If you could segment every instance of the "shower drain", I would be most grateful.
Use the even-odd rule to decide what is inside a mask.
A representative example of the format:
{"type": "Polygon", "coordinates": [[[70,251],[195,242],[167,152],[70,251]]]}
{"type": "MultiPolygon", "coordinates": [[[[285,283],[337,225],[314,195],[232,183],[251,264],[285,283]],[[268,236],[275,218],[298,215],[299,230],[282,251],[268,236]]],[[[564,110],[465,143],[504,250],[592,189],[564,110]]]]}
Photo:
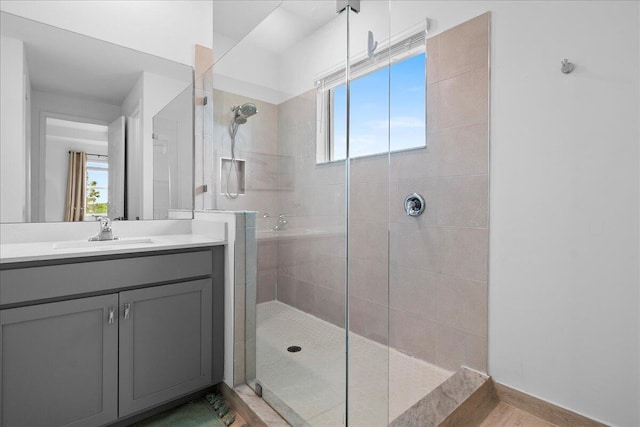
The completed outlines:
{"type": "Polygon", "coordinates": [[[291,353],[299,352],[301,351],[301,347],[299,346],[291,346],[287,348],[288,353],[289,352],[293,352],[291,353]]]}

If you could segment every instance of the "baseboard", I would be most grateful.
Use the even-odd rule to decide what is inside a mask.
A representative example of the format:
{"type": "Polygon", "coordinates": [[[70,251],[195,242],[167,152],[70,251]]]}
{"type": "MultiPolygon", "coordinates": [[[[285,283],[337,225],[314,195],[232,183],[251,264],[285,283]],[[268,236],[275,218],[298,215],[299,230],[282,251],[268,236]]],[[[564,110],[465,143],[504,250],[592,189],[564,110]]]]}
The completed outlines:
{"type": "Polygon", "coordinates": [[[586,417],[538,398],[532,396],[499,383],[493,382],[497,398],[501,401],[531,414],[548,422],[561,427],[568,426],[595,427],[606,427],[606,425],[586,417]]]}

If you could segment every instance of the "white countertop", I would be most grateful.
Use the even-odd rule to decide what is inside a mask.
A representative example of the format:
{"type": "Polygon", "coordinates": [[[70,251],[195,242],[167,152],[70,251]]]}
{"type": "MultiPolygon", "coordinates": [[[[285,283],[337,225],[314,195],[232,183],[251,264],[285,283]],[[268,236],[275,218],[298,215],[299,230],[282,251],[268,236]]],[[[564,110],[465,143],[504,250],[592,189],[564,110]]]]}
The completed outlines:
{"type": "Polygon", "coordinates": [[[141,238],[123,238],[119,241],[111,242],[93,242],[92,246],[86,247],[86,240],[78,241],[68,241],[25,243],[0,244],[0,264],[8,263],[84,257],[99,256],[117,254],[137,253],[164,250],[225,245],[227,241],[194,234],[179,234],[175,235],[165,235],[147,236],[150,241],[140,242],[141,238]],[[70,247],[75,243],[83,247],[70,247]]]}

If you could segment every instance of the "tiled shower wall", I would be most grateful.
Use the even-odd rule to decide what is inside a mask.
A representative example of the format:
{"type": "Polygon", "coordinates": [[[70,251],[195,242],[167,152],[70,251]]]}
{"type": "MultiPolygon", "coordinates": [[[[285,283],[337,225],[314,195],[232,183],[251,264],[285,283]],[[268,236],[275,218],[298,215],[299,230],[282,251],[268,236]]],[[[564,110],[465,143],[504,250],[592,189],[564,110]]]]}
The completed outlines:
{"type": "MultiPolygon", "coordinates": [[[[261,218],[266,214],[270,216],[265,221],[279,214],[278,199],[279,184],[278,131],[278,110],[276,105],[234,94],[213,89],[213,132],[215,144],[210,158],[213,168],[211,179],[211,189],[213,204],[210,208],[216,209],[240,211],[249,210],[254,211],[259,209],[261,218]],[[248,102],[254,103],[257,107],[258,113],[248,119],[246,123],[239,126],[236,136],[235,154],[238,159],[245,161],[245,194],[233,199],[227,197],[224,193],[227,176],[220,171],[220,157],[231,158],[231,138],[229,132],[229,126],[234,117],[231,108],[248,102]]],[[[235,189],[235,180],[232,180],[231,190],[235,189]]]]}
{"type": "MultiPolygon", "coordinates": [[[[445,368],[458,369],[462,364],[486,372],[487,341],[488,170],[489,14],[485,14],[427,40],[427,148],[351,160],[350,178],[349,255],[350,330],[445,368]],[[419,218],[406,217],[401,206],[405,196],[414,192],[424,195],[427,211],[419,218]]],[[[209,185],[217,189],[208,209],[258,210],[257,302],[278,300],[340,326],[344,326],[346,254],[345,228],[345,162],[316,165],[316,91],[310,91],[276,106],[214,90],[215,109],[214,134],[224,145],[211,148],[210,158],[216,159],[209,185]],[[248,179],[247,195],[231,201],[220,195],[216,180],[219,154],[228,155],[229,137],[227,131],[231,106],[247,102],[256,102],[259,112],[238,132],[238,157],[247,159],[248,179]],[[290,230],[315,230],[322,233],[312,237],[295,237],[280,233],[276,240],[268,231],[281,213],[286,213],[290,230]]]]}
{"type": "Polygon", "coordinates": [[[429,39],[427,45],[429,59],[427,73],[428,109],[428,151],[419,153],[403,153],[392,156],[391,165],[390,287],[390,346],[448,369],[456,369],[464,365],[483,371],[487,368],[487,344],[488,216],[489,36],[490,14],[487,13],[429,39]],[[415,191],[423,194],[428,209],[419,219],[406,217],[400,208],[404,196],[415,191]]]}
{"type": "MultiPolygon", "coordinates": [[[[486,371],[487,345],[488,168],[489,13],[428,39],[427,115],[428,148],[396,153],[352,160],[350,186],[349,253],[350,327],[353,331],[445,368],[456,369],[463,365],[486,371]],[[422,194],[426,200],[427,210],[420,218],[407,217],[402,208],[403,197],[414,192],[422,194]]],[[[323,237],[280,238],[278,242],[259,242],[258,299],[262,301],[277,299],[340,326],[344,325],[344,232],[345,174],[343,162],[315,165],[315,92],[311,91],[279,105],[280,154],[294,159],[294,190],[280,192],[281,209],[293,215],[292,226],[326,231],[323,237]]]]}

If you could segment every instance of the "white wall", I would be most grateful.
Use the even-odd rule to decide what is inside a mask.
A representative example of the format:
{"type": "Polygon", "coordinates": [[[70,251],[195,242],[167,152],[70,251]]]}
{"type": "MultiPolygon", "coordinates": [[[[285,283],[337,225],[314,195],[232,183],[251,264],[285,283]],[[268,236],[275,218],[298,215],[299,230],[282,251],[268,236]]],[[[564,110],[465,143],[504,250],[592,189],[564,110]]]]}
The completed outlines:
{"type": "Polygon", "coordinates": [[[543,2],[495,6],[493,20],[492,70],[490,288],[489,370],[496,380],[612,425],[635,426],[640,424],[638,411],[640,355],[637,343],[639,326],[638,283],[638,89],[640,74],[637,57],[638,4],[630,2],[543,2]],[[571,76],[559,73],[559,61],[566,57],[577,64],[571,76]]]}
{"type": "Polygon", "coordinates": [[[27,0],[15,1],[1,0],[0,5],[1,10],[69,30],[193,66],[194,62],[194,43],[212,48],[212,1],[140,0],[118,1],[96,0],[91,1],[57,0],[27,0]]]}
{"type": "Polygon", "coordinates": [[[122,114],[120,106],[96,101],[79,97],[33,90],[32,95],[31,122],[31,180],[33,184],[31,197],[32,221],[45,221],[45,204],[40,202],[45,200],[47,190],[45,182],[46,151],[42,149],[45,124],[44,118],[48,115],[60,118],[107,125],[122,114]]]}
{"type": "Polygon", "coordinates": [[[23,41],[3,36],[0,39],[0,90],[2,94],[0,101],[0,182],[2,188],[0,195],[0,222],[25,222],[27,215],[27,205],[25,188],[26,178],[25,106],[24,80],[25,76],[24,46],[23,41]]]}

